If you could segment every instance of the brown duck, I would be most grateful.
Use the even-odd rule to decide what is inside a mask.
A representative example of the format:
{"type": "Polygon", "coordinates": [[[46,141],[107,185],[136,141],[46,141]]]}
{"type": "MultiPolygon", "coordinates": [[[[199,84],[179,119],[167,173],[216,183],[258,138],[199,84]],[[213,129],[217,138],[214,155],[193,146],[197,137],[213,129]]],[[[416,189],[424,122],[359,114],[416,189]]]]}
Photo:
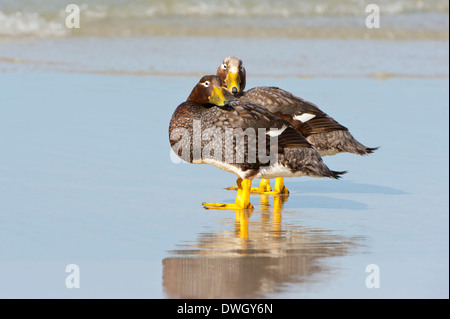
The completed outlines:
{"type": "MultiPolygon", "coordinates": [[[[217,75],[222,79],[224,87],[229,91],[224,95],[229,99],[252,102],[265,108],[275,115],[287,121],[312,144],[315,149],[319,152],[321,156],[332,155],[343,152],[364,155],[374,152],[377,148],[366,147],[355,139],[347,129],[321,110],[316,105],[277,87],[258,87],[245,91],[246,79],[246,72],[242,60],[237,57],[231,56],[224,59],[224,60],[217,70],[217,75]]],[[[270,185],[268,180],[262,179],[259,189],[251,189],[260,192],[266,192],[270,191],[270,185]]],[[[276,178],[276,185],[283,184],[280,179],[276,178]]],[[[283,189],[281,193],[288,193],[287,189],[283,189]]]]}
{"type": "Polygon", "coordinates": [[[276,116],[264,108],[247,101],[239,100],[227,101],[223,94],[221,79],[213,74],[201,78],[192,91],[187,100],[178,106],[172,116],[169,127],[170,144],[174,152],[186,162],[197,164],[210,164],[236,175],[238,192],[234,204],[212,203],[203,203],[204,207],[210,209],[248,209],[253,207],[250,202],[251,180],[256,179],[268,179],[278,177],[295,177],[299,176],[328,177],[338,179],[343,172],[332,171],[324,164],[320,155],[312,145],[286,121],[276,116]]]}

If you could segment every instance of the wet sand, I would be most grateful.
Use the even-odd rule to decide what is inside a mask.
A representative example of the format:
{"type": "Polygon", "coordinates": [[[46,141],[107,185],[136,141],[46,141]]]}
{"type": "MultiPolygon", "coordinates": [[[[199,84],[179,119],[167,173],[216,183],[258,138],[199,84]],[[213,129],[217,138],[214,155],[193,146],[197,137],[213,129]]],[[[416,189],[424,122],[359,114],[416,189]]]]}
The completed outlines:
{"type": "Polygon", "coordinates": [[[95,38],[6,41],[0,45],[1,126],[0,189],[1,214],[0,277],[0,298],[380,298],[448,298],[448,83],[448,41],[389,41],[270,39],[236,40],[247,45],[214,52],[208,49],[223,46],[225,40],[210,38],[143,38],[95,38]],[[187,96],[202,73],[213,73],[223,58],[230,54],[241,56],[246,64],[249,88],[259,85],[277,85],[319,105],[368,146],[382,146],[375,154],[365,157],[344,154],[323,159],[330,168],[350,171],[341,181],[307,178],[287,179],[286,184],[291,192],[280,210],[275,207],[273,198],[250,197],[255,209],[251,215],[227,211],[204,211],[202,201],[233,201],[235,193],[224,188],[234,184],[235,176],[207,165],[174,164],[170,159],[167,131],[171,113],[187,96]],[[67,264],[78,264],[81,272],[81,289],[66,289],[67,264]],[[380,288],[366,288],[366,265],[377,264],[380,270],[380,288]]]}
{"type": "MultiPolygon", "coordinates": [[[[356,77],[388,78],[394,77],[431,78],[448,78],[448,58],[449,46],[448,41],[418,40],[410,38],[406,41],[341,39],[290,39],[285,37],[238,39],[207,37],[172,37],[140,37],[106,38],[102,37],[46,38],[20,38],[0,41],[0,71],[48,71],[112,75],[161,76],[187,76],[200,77],[205,74],[214,73],[223,58],[229,55],[235,55],[240,57],[249,73],[249,87],[260,85],[261,78],[296,77],[300,78],[329,77],[345,78],[356,77]]],[[[294,90],[302,95],[301,87],[294,90]]]]}

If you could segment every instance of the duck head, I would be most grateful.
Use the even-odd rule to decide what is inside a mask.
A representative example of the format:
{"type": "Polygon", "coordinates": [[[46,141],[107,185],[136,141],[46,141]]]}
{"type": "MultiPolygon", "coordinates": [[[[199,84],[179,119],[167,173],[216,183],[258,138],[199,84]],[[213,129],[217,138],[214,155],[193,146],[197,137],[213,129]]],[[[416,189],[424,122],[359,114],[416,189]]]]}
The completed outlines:
{"type": "Polygon", "coordinates": [[[203,76],[193,89],[187,100],[188,101],[192,101],[203,105],[208,104],[212,104],[221,107],[229,105],[228,101],[224,97],[222,89],[222,83],[221,79],[217,76],[213,75],[207,75],[203,76]]]}
{"type": "Polygon", "coordinates": [[[224,59],[222,63],[219,67],[216,74],[220,77],[223,83],[223,87],[227,89],[231,93],[235,95],[241,92],[245,89],[246,81],[246,71],[243,65],[242,60],[235,56],[231,56],[224,59]]]}

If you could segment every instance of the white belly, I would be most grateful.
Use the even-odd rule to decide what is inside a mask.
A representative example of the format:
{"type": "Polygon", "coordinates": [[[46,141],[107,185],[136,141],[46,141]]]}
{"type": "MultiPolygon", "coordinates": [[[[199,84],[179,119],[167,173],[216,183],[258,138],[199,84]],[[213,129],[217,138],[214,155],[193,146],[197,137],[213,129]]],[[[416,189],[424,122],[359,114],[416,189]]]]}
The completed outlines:
{"type": "Polygon", "coordinates": [[[272,165],[268,167],[261,167],[259,173],[253,178],[258,179],[264,178],[266,179],[270,179],[280,177],[296,177],[305,176],[307,175],[302,172],[298,171],[299,172],[293,172],[289,169],[277,163],[274,165],[272,165]]]}

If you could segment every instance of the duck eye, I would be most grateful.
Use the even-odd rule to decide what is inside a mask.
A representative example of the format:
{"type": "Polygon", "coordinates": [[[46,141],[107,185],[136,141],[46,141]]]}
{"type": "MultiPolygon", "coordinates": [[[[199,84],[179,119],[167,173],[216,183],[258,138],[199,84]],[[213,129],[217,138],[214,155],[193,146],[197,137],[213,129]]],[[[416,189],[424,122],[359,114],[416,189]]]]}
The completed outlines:
{"type": "Polygon", "coordinates": [[[223,69],[226,69],[228,67],[226,66],[228,65],[224,64],[222,65],[223,69]]]}
{"type": "Polygon", "coordinates": [[[202,84],[206,87],[208,87],[210,83],[208,82],[210,81],[206,81],[202,84]]]}

